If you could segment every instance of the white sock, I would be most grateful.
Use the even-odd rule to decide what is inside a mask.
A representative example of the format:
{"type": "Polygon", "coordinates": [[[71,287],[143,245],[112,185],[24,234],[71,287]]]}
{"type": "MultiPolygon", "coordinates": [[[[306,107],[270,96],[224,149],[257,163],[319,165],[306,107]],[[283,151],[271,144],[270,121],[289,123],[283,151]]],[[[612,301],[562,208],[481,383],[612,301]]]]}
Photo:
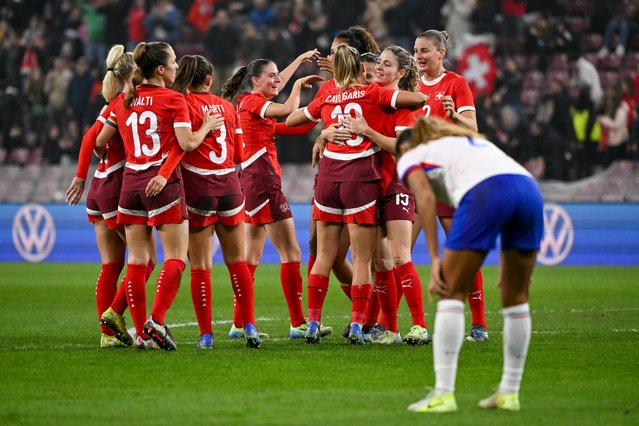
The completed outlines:
{"type": "Polygon", "coordinates": [[[519,391],[520,385],[522,378],[529,344],[531,336],[531,326],[530,309],[528,303],[503,308],[504,323],[503,336],[503,348],[504,358],[502,379],[499,388],[500,393],[505,394],[519,391]]]}
{"type": "Polygon", "coordinates": [[[435,378],[435,390],[440,395],[444,393],[454,391],[459,353],[463,342],[465,321],[464,312],[464,302],[453,299],[445,299],[438,301],[433,333],[433,346],[435,378]]]}

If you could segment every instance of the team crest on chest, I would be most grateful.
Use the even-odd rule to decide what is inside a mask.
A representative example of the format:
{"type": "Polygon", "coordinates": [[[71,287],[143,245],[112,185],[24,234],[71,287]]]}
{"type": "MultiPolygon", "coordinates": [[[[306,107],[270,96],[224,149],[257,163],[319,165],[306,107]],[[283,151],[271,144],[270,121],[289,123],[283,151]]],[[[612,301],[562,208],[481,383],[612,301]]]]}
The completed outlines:
{"type": "Polygon", "coordinates": [[[442,91],[438,92],[437,91],[435,99],[438,100],[442,100],[444,96],[444,92],[440,92],[442,91]]]}

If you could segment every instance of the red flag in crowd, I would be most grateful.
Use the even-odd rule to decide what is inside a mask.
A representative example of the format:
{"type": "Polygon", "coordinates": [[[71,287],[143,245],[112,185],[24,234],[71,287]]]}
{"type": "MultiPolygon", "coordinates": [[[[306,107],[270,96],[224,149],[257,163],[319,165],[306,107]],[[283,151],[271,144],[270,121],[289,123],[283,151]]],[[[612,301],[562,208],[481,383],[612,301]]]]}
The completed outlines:
{"type": "Polygon", "coordinates": [[[474,97],[493,93],[496,74],[496,68],[493,57],[490,51],[488,44],[484,42],[467,46],[464,50],[458,62],[458,72],[467,80],[474,97]]]}

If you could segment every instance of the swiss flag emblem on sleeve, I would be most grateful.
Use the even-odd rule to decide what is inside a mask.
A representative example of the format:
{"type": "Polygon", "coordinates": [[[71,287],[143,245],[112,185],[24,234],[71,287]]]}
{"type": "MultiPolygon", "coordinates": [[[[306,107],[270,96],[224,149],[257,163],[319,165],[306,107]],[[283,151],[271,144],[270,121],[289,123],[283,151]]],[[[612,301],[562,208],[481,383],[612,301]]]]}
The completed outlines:
{"type": "Polygon", "coordinates": [[[466,47],[459,59],[458,64],[458,72],[467,80],[474,97],[493,93],[496,73],[496,69],[493,57],[490,52],[488,44],[484,43],[478,43],[466,47]]]}

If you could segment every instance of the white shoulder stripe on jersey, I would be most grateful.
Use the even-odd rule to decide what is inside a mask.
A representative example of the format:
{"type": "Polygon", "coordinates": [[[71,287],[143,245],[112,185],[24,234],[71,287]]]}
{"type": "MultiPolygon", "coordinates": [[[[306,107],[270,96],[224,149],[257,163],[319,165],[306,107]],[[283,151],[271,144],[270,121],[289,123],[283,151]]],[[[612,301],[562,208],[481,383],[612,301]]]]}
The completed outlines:
{"type": "Polygon", "coordinates": [[[397,98],[398,96],[400,91],[398,90],[396,90],[393,95],[391,101],[391,106],[396,109],[398,107],[396,106],[397,98]]]}
{"type": "Polygon", "coordinates": [[[395,126],[394,129],[395,132],[401,132],[411,128],[410,126],[395,126]]]}
{"type": "Polygon", "coordinates": [[[267,108],[273,103],[271,101],[267,101],[263,106],[260,112],[260,117],[264,119],[266,119],[266,117],[265,116],[267,108]]]}
{"type": "Polygon", "coordinates": [[[161,159],[153,162],[142,164],[137,164],[126,162],[125,167],[138,171],[145,170],[149,169],[151,167],[161,165],[164,160],[168,157],[168,152],[164,153],[161,159]]]}
{"type": "Polygon", "coordinates": [[[243,134],[243,132],[241,128],[237,128],[235,131],[236,134],[243,134]]]}
{"type": "Polygon", "coordinates": [[[326,148],[324,152],[324,156],[333,159],[343,161],[348,161],[367,157],[373,155],[381,150],[377,145],[365,151],[358,153],[347,154],[343,153],[337,153],[333,152],[326,148]]]}
{"type": "Polygon", "coordinates": [[[173,127],[176,128],[190,128],[192,127],[190,122],[174,122],[173,127]]]}
{"type": "Polygon", "coordinates": [[[459,108],[458,108],[457,112],[460,113],[464,112],[465,111],[476,111],[475,107],[473,106],[464,106],[459,108]]]}
{"type": "Polygon", "coordinates": [[[314,204],[319,210],[327,213],[345,216],[346,215],[350,215],[358,213],[366,210],[376,204],[376,200],[374,200],[369,203],[359,207],[343,209],[334,208],[322,205],[317,202],[317,200],[314,200],[314,204]]]}
{"type": "Polygon", "coordinates": [[[121,160],[121,161],[109,167],[104,171],[100,171],[96,170],[94,174],[95,179],[96,178],[105,178],[111,173],[125,166],[126,160],[121,160]]]}
{"type": "Polygon", "coordinates": [[[166,211],[182,202],[182,198],[178,198],[169,204],[164,206],[157,209],[152,210],[148,212],[148,217],[150,218],[158,215],[166,211]]]}
{"type": "Polygon", "coordinates": [[[245,212],[250,217],[254,216],[255,214],[269,203],[270,199],[267,199],[267,200],[253,210],[245,212]]]}
{"type": "Polygon", "coordinates": [[[310,120],[314,122],[318,122],[322,120],[320,119],[318,119],[312,116],[308,110],[308,108],[304,106],[303,111],[306,117],[310,120]]]}
{"type": "Polygon", "coordinates": [[[101,121],[99,122],[104,123],[106,122],[106,119],[104,117],[100,116],[97,119],[97,121],[101,121]]]}
{"type": "Polygon", "coordinates": [[[205,176],[212,175],[216,175],[220,176],[228,174],[234,172],[236,168],[214,169],[206,169],[200,168],[184,162],[182,162],[182,167],[194,173],[205,176]]]}
{"type": "Polygon", "coordinates": [[[264,154],[266,153],[266,147],[263,147],[254,154],[247,160],[241,163],[241,169],[245,169],[254,162],[260,157],[264,154]]]}

